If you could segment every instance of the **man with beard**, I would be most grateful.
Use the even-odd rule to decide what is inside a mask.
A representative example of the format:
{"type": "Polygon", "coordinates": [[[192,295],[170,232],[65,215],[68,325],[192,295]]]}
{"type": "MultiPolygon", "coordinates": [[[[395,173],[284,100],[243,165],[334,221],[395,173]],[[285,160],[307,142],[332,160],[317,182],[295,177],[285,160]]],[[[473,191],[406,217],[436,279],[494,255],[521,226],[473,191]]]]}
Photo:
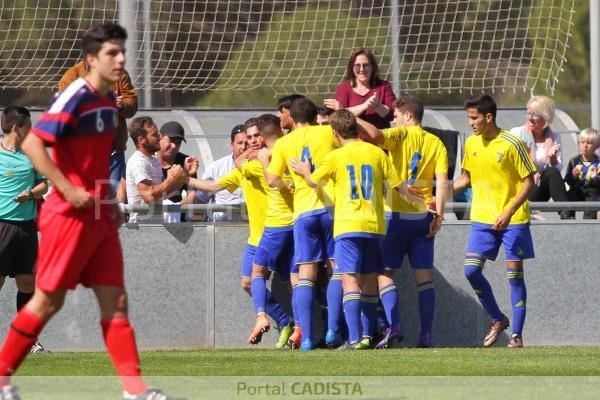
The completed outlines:
{"type": "MultiPolygon", "coordinates": [[[[126,169],[126,178],[127,196],[129,203],[135,205],[152,204],[167,197],[189,181],[189,172],[192,168],[192,162],[186,162],[186,168],[174,164],[170,169],[164,181],[160,160],[153,154],[160,150],[160,135],[154,122],[150,117],[142,116],[134,119],[129,126],[130,136],[136,146],[136,152],[128,159],[126,169]]],[[[141,216],[136,213],[132,213],[128,221],[133,223],[143,220],[148,220],[152,216],[141,216]]]]}

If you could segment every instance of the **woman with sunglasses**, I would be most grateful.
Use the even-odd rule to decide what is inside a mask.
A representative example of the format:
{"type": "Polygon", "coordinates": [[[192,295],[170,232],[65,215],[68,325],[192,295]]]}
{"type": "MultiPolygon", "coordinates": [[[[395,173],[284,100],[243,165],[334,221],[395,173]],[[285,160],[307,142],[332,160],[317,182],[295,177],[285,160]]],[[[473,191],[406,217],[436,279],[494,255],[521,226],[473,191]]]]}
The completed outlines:
{"type": "Polygon", "coordinates": [[[335,99],[324,99],[324,105],[335,110],[344,108],[381,129],[390,127],[390,123],[393,119],[393,104],[396,99],[390,83],[379,78],[378,64],[373,54],[368,49],[360,48],[352,53],[347,66],[346,79],[338,86],[335,99]]]}
{"type": "MultiPolygon", "coordinates": [[[[555,107],[553,100],[546,96],[534,96],[527,102],[527,112],[525,125],[511,129],[511,133],[525,141],[538,171],[535,176],[535,185],[529,196],[529,201],[544,202],[551,198],[555,201],[567,201],[567,193],[561,172],[562,168],[561,136],[551,130],[550,125],[554,117],[555,107]]],[[[566,211],[561,211],[560,215],[562,219],[570,219],[570,214],[566,211]]]]}

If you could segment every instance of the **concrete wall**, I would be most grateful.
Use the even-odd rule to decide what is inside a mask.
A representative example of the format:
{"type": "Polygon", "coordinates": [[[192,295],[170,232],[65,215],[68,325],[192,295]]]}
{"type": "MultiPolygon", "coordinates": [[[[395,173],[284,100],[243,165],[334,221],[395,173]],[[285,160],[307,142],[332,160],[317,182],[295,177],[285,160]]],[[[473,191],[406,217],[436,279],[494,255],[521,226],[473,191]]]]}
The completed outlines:
{"type": "MultiPolygon", "coordinates": [[[[138,344],[144,348],[243,347],[254,321],[251,299],[239,288],[239,268],[248,228],[239,224],[227,225],[183,224],[177,226],[147,225],[122,227],[121,236],[126,263],[131,319],[136,327],[138,344]]],[[[600,343],[600,307],[600,272],[598,265],[600,254],[596,239],[600,232],[600,223],[587,221],[540,221],[532,225],[537,258],[526,263],[525,269],[528,292],[528,313],[524,335],[525,345],[575,345],[600,343]]],[[[434,341],[437,346],[475,346],[480,344],[489,322],[463,275],[463,256],[469,225],[458,221],[447,223],[437,238],[435,279],[437,306],[434,327],[434,341]]],[[[51,349],[99,350],[103,347],[99,326],[98,310],[90,290],[80,288],[68,295],[64,309],[47,327],[41,338],[44,345],[51,349]]],[[[405,346],[413,346],[417,343],[419,326],[414,282],[409,268],[403,268],[397,276],[400,290],[401,317],[406,333],[405,346]]],[[[505,275],[504,258],[502,254],[496,262],[488,262],[485,270],[503,311],[510,316],[510,291],[505,275]]],[[[14,311],[14,281],[8,280],[0,295],[0,334],[4,335],[14,311]]],[[[273,346],[277,335],[274,330],[265,336],[262,346],[273,346]]],[[[285,297],[286,291],[276,284],[275,295],[285,297]]],[[[506,334],[499,343],[506,344],[506,334]]]]}

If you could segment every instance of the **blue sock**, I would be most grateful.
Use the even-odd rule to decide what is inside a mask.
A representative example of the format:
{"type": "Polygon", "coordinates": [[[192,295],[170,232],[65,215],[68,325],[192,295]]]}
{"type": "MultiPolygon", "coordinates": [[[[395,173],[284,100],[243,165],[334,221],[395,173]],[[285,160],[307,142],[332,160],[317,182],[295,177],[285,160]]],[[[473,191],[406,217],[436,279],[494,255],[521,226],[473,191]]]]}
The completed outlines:
{"type": "Polygon", "coordinates": [[[327,289],[328,318],[328,328],[339,334],[340,328],[340,324],[343,294],[342,279],[342,274],[333,274],[329,282],[327,289]]]}
{"type": "Polygon", "coordinates": [[[292,288],[292,299],[291,297],[292,313],[293,311],[295,325],[300,326],[300,314],[298,310],[297,299],[297,285],[293,285],[292,288]]]}
{"type": "Polygon", "coordinates": [[[360,292],[353,291],[344,293],[343,300],[343,305],[345,317],[348,329],[348,341],[351,343],[357,343],[360,339],[361,308],[361,297],[360,292]]]}
{"type": "Polygon", "coordinates": [[[361,295],[362,321],[362,337],[368,337],[373,338],[374,333],[373,328],[376,324],[377,316],[377,305],[380,297],[376,294],[372,295],[363,294],[361,295]]]}
{"type": "Polygon", "coordinates": [[[497,304],[490,285],[486,278],[483,275],[483,268],[485,260],[475,256],[466,256],[464,271],[466,277],[474,290],[481,304],[494,322],[500,321],[503,319],[503,315],[497,304]]]}
{"type": "Polygon", "coordinates": [[[512,330],[513,334],[522,335],[522,332],[526,316],[526,312],[527,292],[525,283],[523,270],[513,270],[507,269],[507,275],[511,289],[511,299],[513,316],[512,317],[512,330]]]}
{"type": "Polygon", "coordinates": [[[280,328],[289,324],[289,317],[285,311],[272,295],[270,291],[266,288],[266,312],[277,324],[280,328]]]}
{"type": "Polygon", "coordinates": [[[393,283],[383,287],[379,290],[379,294],[385,313],[387,321],[390,326],[397,324],[399,324],[399,316],[398,295],[397,286],[393,283]]]}
{"type": "Polygon", "coordinates": [[[427,281],[417,285],[417,290],[419,302],[419,310],[421,326],[421,334],[431,334],[434,314],[435,302],[435,290],[432,281],[427,281]]]}
{"type": "Polygon", "coordinates": [[[296,289],[297,295],[297,306],[301,322],[301,326],[304,340],[307,338],[312,339],[312,307],[314,296],[314,291],[315,283],[308,279],[300,278],[296,289]]]}
{"type": "Polygon", "coordinates": [[[255,311],[257,315],[260,313],[266,312],[266,300],[267,296],[266,281],[264,276],[253,276],[251,283],[251,294],[255,311]]]}

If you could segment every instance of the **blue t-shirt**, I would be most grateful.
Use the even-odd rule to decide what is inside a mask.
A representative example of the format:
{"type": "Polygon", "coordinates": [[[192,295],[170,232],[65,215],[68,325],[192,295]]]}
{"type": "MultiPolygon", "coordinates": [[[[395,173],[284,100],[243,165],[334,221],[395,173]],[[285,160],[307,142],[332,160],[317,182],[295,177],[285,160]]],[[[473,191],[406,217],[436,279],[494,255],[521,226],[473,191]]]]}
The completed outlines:
{"type": "Polygon", "coordinates": [[[31,190],[36,181],[44,179],[42,175],[35,171],[30,161],[26,155],[20,151],[11,152],[0,149],[0,220],[19,221],[26,221],[34,219],[37,215],[36,201],[26,201],[20,204],[12,199],[24,191],[31,190]]]}

